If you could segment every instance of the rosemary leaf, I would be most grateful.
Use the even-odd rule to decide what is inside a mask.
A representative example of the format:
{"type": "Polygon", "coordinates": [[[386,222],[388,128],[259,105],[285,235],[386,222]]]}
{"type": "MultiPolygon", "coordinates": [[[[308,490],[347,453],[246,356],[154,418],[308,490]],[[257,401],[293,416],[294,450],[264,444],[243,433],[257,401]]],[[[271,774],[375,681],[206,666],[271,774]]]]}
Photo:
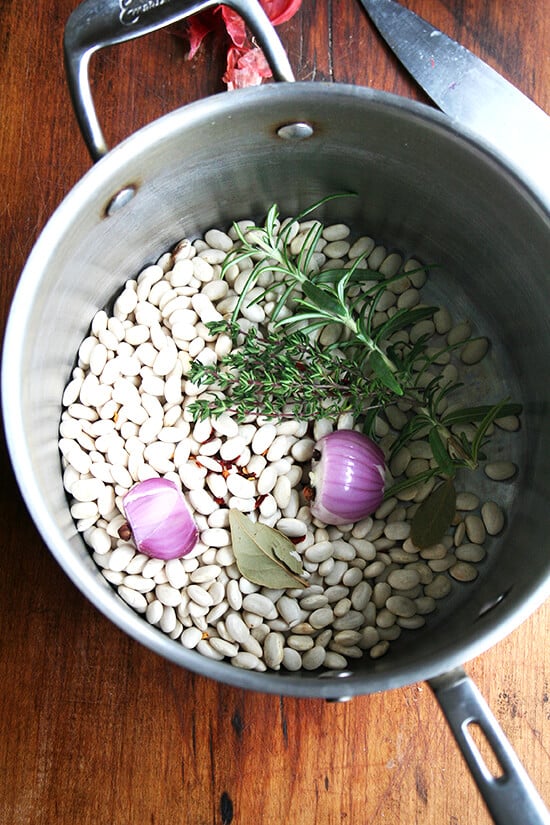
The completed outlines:
{"type": "MultiPolygon", "coordinates": [[[[442,423],[447,427],[454,425],[470,423],[481,421],[494,410],[494,406],[485,405],[481,406],[464,408],[446,413],[442,417],[442,423]]],[[[522,410],[522,405],[511,403],[505,403],[499,406],[498,413],[493,419],[511,415],[519,415],[522,410]]]]}
{"type": "Polygon", "coordinates": [[[437,307],[420,307],[412,309],[403,309],[399,310],[384,324],[378,329],[374,338],[377,343],[389,337],[398,331],[412,326],[422,320],[432,317],[437,310],[437,307]]]}
{"type": "Polygon", "coordinates": [[[434,458],[437,462],[442,473],[450,477],[454,476],[455,472],[455,466],[444,444],[439,431],[435,425],[429,432],[428,439],[434,458]]]}

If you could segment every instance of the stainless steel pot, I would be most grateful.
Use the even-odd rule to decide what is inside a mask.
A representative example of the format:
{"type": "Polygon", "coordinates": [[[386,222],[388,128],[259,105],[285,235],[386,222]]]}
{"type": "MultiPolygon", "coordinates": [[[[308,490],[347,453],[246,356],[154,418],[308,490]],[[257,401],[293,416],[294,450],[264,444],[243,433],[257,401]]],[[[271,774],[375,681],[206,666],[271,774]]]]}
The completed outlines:
{"type": "MultiPolygon", "coordinates": [[[[43,231],[22,274],[9,317],[2,363],[3,409],[8,443],[16,475],[30,512],[48,547],[77,586],[106,616],[135,639],[178,665],[232,685],[264,692],[338,700],[427,680],[440,702],[496,822],[509,822],[510,811],[521,810],[524,823],[550,822],[550,817],[487,707],[460,666],[510,633],[550,595],[550,475],[546,464],[550,449],[550,384],[544,378],[550,358],[550,323],[545,308],[549,287],[550,199],[535,195],[498,152],[429,107],[369,89],[342,85],[285,82],[218,95],[182,108],[149,125],[106,154],[87,85],[86,64],[93,49],[137,35],[213,3],[158,4],[145,4],[129,29],[117,0],[104,0],[96,5],[85,4],[73,14],[67,29],[68,70],[77,113],[93,158],[103,156],[65,198],[43,231]],[[443,265],[442,289],[457,315],[470,312],[491,337],[496,360],[524,409],[518,452],[519,481],[511,486],[507,530],[492,546],[478,581],[456,591],[424,629],[395,642],[387,659],[359,661],[343,673],[256,673],[206,659],[173,641],[130,609],[101,576],[71,518],[63,486],[57,441],[61,398],[79,345],[95,312],[109,303],[125,281],[183,237],[248,216],[261,217],[274,201],[289,215],[322,196],[337,191],[356,191],[360,197],[326,206],[326,219],[345,221],[402,250],[443,265]],[[481,725],[505,773],[499,781],[489,775],[466,729],[472,720],[481,725]]],[[[230,4],[246,18],[269,56],[277,80],[293,79],[277,37],[253,0],[234,0],[230,4]]]]}

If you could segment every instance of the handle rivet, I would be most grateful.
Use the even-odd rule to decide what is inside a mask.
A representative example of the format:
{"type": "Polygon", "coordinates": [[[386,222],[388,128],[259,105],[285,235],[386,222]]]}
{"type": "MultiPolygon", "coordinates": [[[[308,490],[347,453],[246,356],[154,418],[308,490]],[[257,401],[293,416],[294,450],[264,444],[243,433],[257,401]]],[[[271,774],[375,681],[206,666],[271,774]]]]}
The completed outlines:
{"type": "Polygon", "coordinates": [[[309,124],[305,122],[297,122],[293,123],[290,123],[280,127],[277,131],[277,135],[281,138],[287,140],[301,140],[309,138],[313,135],[314,131],[313,127],[309,124]]]}
{"type": "Polygon", "coordinates": [[[131,185],[126,187],[118,191],[109,202],[105,209],[105,215],[110,217],[131,201],[137,192],[137,186],[131,185]]]}

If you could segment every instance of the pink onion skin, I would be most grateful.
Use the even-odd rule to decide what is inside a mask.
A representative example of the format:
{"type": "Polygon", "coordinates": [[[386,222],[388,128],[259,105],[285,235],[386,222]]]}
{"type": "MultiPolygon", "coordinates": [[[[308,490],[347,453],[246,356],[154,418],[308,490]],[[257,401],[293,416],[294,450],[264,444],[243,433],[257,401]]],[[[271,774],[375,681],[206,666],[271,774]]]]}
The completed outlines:
{"type": "Polygon", "coordinates": [[[385,480],[385,459],[382,450],[367,436],[352,430],[337,430],[322,437],[315,445],[315,449],[320,452],[319,462],[314,462],[311,477],[316,491],[315,498],[310,507],[313,516],[328,525],[338,525],[356,522],[372,514],[379,506],[383,500],[385,480]]]}
{"type": "Polygon", "coordinates": [[[183,495],[174,482],[163,478],[152,478],[135,484],[123,498],[124,509],[134,540],[139,551],[151,557],[168,560],[185,556],[194,548],[198,540],[198,530],[183,495]]]}

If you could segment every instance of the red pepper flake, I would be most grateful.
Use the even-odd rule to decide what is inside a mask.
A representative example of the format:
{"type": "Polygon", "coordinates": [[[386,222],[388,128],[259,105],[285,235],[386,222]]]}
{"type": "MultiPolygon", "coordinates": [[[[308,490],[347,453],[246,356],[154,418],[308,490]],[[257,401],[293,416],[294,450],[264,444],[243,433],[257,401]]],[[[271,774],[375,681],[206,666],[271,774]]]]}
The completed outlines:
{"type": "Polygon", "coordinates": [[[232,470],[234,469],[235,465],[233,461],[225,460],[221,459],[219,463],[221,464],[222,468],[222,477],[225,479],[230,475],[232,470]]]}
{"type": "Polygon", "coordinates": [[[301,536],[292,537],[288,537],[293,544],[296,545],[300,544],[302,542],[306,539],[306,535],[305,534],[301,536]]]}
{"type": "Polygon", "coordinates": [[[258,477],[257,476],[254,472],[250,472],[247,468],[248,467],[243,466],[238,468],[238,473],[243,477],[248,480],[252,481],[256,479],[258,477]]]}
{"type": "Polygon", "coordinates": [[[266,498],[268,494],[260,494],[256,499],[255,505],[255,509],[260,509],[261,505],[266,498]]]}
{"type": "Polygon", "coordinates": [[[314,500],[315,496],[315,492],[313,488],[310,486],[305,485],[303,489],[303,495],[305,499],[308,503],[310,503],[314,500]]]}

